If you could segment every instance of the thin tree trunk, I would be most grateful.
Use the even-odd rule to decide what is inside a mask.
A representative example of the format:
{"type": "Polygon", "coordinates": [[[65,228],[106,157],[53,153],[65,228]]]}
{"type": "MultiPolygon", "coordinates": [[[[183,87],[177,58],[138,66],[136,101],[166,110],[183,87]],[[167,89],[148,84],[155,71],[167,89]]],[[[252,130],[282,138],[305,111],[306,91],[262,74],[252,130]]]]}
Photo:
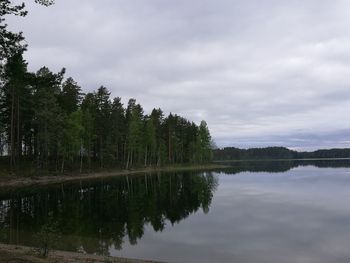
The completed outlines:
{"type": "Polygon", "coordinates": [[[20,105],[19,107],[20,103],[19,96],[17,96],[17,166],[19,166],[19,162],[20,160],[22,147],[20,137],[20,105]]]}
{"type": "Polygon", "coordinates": [[[133,164],[133,151],[131,151],[130,160],[130,164],[129,164],[131,168],[133,164]]]}
{"type": "Polygon", "coordinates": [[[47,170],[47,166],[48,150],[48,137],[47,124],[47,120],[45,120],[45,141],[44,145],[45,149],[43,156],[44,166],[45,170],[47,170]]]}
{"type": "Polygon", "coordinates": [[[13,170],[14,163],[14,99],[15,101],[14,94],[14,88],[13,88],[12,92],[12,96],[11,113],[11,123],[10,132],[11,140],[10,138],[11,144],[10,154],[11,170],[13,170]]]}
{"type": "Polygon", "coordinates": [[[146,148],[148,148],[146,145],[145,155],[144,164],[145,168],[147,165],[147,155],[148,149],[146,148]]]}
{"type": "Polygon", "coordinates": [[[64,173],[64,170],[65,158],[63,154],[62,160],[61,173],[64,173]]]}
{"type": "Polygon", "coordinates": [[[83,160],[82,147],[82,142],[81,140],[80,151],[80,173],[82,173],[83,160]]]}
{"type": "Polygon", "coordinates": [[[127,149],[126,144],[126,137],[125,139],[123,153],[123,161],[124,163],[127,157],[127,152],[126,154],[127,149]]]}
{"type": "Polygon", "coordinates": [[[158,149],[157,160],[157,165],[159,168],[160,164],[160,152],[158,149]]]}
{"type": "Polygon", "coordinates": [[[102,138],[100,138],[100,168],[104,167],[103,166],[103,149],[102,142],[102,138]]]}
{"type": "Polygon", "coordinates": [[[88,159],[89,173],[91,170],[91,143],[90,136],[89,134],[88,145],[88,159]]]}
{"type": "Polygon", "coordinates": [[[168,137],[168,157],[170,163],[171,161],[171,141],[170,130],[169,128],[168,137]]]}
{"type": "Polygon", "coordinates": [[[126,169],[129,169],[129,162],[130,156],[130,152],[128,152],[126,165],[126,169]]]}

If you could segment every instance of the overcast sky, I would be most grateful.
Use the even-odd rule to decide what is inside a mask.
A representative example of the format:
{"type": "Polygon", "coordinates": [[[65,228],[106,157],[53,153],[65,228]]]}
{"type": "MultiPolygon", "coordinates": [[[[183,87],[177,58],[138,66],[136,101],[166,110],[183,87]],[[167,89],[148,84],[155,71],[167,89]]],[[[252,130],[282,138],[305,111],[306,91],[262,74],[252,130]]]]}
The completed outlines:
{"type": "Polygon", "coordinates": [[[35,71],[44,65],[55,71],[67,67],[67,77],[72,76],[82,87],[84,91],[90,91],[104,84],[116,96],[122,97],[125,104],[131,96],[144,106],[146,113],[154,107],[161,107],[166,113],[174,112],[198,123],[202,119],[206,120],[218,146],[260,147],[270,145],[278,145],[307,150],[317,148],[350,147],[350,1],[344,0],[188,0],[57,0],[54,6],[46,8],[26,0],[29,13],[26,18],[8,19],[11,29],[24,32],[29,48],[25,56],[31,70],[35,71]]]}

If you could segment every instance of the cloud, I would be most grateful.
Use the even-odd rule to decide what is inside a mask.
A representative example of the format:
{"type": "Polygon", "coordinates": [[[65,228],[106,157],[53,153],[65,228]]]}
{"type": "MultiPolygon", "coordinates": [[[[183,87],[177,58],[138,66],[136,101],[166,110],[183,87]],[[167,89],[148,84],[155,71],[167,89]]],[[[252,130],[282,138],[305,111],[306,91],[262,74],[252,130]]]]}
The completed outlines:
{"type": "Polygon", "coordinates": [[[272,0],[264,1],[224,0],[214,1],[204,0],[184,1],[155,0],[145,1],[138,0],[132,1],[109,0],[93,1],[61,0],[48,9],[28,2],[29,15],[25,18],[9,18],[11,29],[24,31],[29,47],[26,57],[31,70],[36,70],[44,64],[55,70],[66,67],[67,73],[76,79],[87,92],[103,84],[111,90],[113,96],[122,96],[125,103],[129,97],[135,97],[149,111],[154,107],[160,107],[166,112],[175,112],[197,122],[204,118],[208,123],[213,137],[220,146],[247,146],[284,145],[290,147],[315,147],[315,136],[320,146],[348,146],[342,142],[350,140],[343,131],[350,130],[350,122],[346,121],[350,110],[350,31],[350,3],[344,0],[328,1],[282,1],[272,0]]]}

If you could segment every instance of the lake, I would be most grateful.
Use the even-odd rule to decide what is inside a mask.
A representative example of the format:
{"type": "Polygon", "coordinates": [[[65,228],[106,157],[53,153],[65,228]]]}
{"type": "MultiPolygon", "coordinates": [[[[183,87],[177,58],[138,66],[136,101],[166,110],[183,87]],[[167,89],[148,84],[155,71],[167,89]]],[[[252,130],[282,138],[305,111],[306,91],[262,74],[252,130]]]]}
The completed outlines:
{"type": "Polygon", "coordinates": [[[38,245],[38,237],[36,233],[41,230],[43,225],[54,225],[61,235],[55,242],[55,247],[59,249],[106,255],[156,260],[170,262],[244,262],[289,263],[308,262],[313,263],[350,262],[350,160],[320,161],[238,162],[232,163],[232,168],[203,172],[183,172],[144,174],[107,179],[55,185],[47,187],[28,188],[17,191],[0,191],[0,242],[33,246],[38,245]]]}

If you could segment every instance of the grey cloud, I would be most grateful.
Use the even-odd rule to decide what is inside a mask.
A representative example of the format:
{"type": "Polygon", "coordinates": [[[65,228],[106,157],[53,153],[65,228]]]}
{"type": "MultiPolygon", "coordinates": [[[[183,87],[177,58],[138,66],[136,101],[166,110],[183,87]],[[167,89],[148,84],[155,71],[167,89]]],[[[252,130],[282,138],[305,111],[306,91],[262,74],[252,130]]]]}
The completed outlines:
{"type": "Polygon", "coordinates": [[[291,147],[336,147],[346,146],[349,140],[343,131],[350,130],[350,122],[346,121],[350,107],[350,73],[350,3],[344,0],[328,1],[235,0],[202,1],[139,0],[131,1],[107,0],[97,1],[57,0],[55,6],[44,8],[28,1],[29,15],[25,19],[9,18],[12,29],[24,31],[29,47],[26,57],[33,71],[45,64],[57,72],[63,66],[67,68],[67,74],[74,77],[87,92],[103,84],[111,90],[113,96],[122,96],[125,103],[129,97],[134,97],[149,111],[154,107],[161,107],[166,113],[175,112],[197,122],[203,119],[207,120],[213,136],[219,146],[261,146],[276,144],[291,147]]]}

